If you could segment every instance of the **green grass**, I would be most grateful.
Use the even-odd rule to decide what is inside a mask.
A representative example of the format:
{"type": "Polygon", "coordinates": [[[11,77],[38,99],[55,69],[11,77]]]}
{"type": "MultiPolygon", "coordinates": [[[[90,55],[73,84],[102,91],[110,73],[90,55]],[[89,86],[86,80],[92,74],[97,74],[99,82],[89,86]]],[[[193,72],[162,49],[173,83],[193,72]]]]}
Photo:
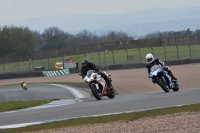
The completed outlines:
{"type": "Polygon", "coordinates": [[[153,51],[151,48],[140,48],[140,53],[139,50],[135,48],[133,49],[127,49],[127,53],[125,50],[117,50],[112,52],[110,51],[104,52],[100,52],[85,54],[68,56],[53,58],[37,60],[29,60],[18,63],[5,63],[3,68],[3,64],[0,64],[0,73],[8,73],[13,72],[34,71],[34,66],[45,66],[46,70],[50,69],[54,69],[54,65],[56,61],[57,62],[63,61],[63,58],[72,58],[73,62],[78,62],[80,69],[82,59],[86,56],[89,60],[99,66],[104,67],[109,65],[124,64],[130,64],[135,63],[146,62],[146,61],[145,57],[147,53],[153,53],[155,57],[157,57],[164,61],[174,60],[191,59],[199,59],[200,55],[200,45],[191,45],[191,47],[188,46],[190,45],[181,45],[183,46],[178,46],[178,55],[177,52],[177,47],[175,46],[166,46],[164,51],[164,47],[153,47],[153,51]],[[127,59],[127,56],[131,58],[127,59]],[[190,52],[190,47],[191,49],[191,55],[190,52]],[[166,55],[165,53],[166,50],[166,55]]]}
{"type": "Polygon", "coordinates": [[[0,102],[0,112],[9,111],[13,110],[22,109],[30,107],[32,107],[48,103],[54,100],[58,100],[56,99],[50,99],[46,100],[38,100],[22,101],[12,101],[4,102],[0,102]]]}
{"type": "Polygon", "coordinates": [[[200,104],[198,103],[199,104],[186,105],[179,107],[170,107],[162,109],[157,109],[139,112],[137,112],[118,114],[105,116],[93,117],[80,118],[68,120],[57,122],[47,123],[38,125],[34,125],[20,128],[14,129],[9,129],[1,130],[2,133],[15,132],[15,133],[26,132],[37,131],[42,130],[46,130],[59,128],[76,126],[87,125],[93,124],[104,123],[119,121],[132,121],[147,117],[152,117],[161,116],[169,114],[172,114],[186,112],[200,112],[200,104]]]}

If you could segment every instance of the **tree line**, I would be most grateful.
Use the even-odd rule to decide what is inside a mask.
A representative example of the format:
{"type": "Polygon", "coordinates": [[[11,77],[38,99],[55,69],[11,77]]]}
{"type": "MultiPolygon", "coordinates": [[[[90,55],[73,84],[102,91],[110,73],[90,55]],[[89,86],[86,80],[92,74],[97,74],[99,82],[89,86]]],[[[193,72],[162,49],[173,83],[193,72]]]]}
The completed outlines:
{"type": "MultiPolygon", "coordinates": [[[[95,44],[114,41],[133,40],[134,38],[126,33],[127,32],[117,31],[110,31],[104,34],[100,35],[98,35],[94,33],[87,30],[84,30],[74,35],[64,31],[61,29],[57,27],[50,27],[46,29],[45,29],[43,33],[29,29],[29,27],[19,26],[20,27],[14,26],[3,26],[5,27],[0,27],[0,56],[13,56],[26,55],[39,51],[49,50],[70,47],[91,44],[95,44]]],[[[177,31],[158,32],[154,32],[149,34],[147,34],[145,38],[150,38],[182,36],[195,35],[200,34],[200,30],[192,31],[188,28],[187,30],[177,31]]]]}
{"type": "Polygon", "coordinates": [[[27,27],[21,27],[9,26],[5,26],[1,28],[0,29],[0,56],[11,55],[21,55],[28,54],[34,52],[37,45],[37,39],[32,31],[27,27]]]}
{"type": "Polygon", "coordinates": [[[150,33],[146,35],[146,38],[162,38],[171,37],[186,36],[196,35],[200,35],[200,30],[198,29],[197,29],[194,31],[193,31],[188,28],[186,30],[176,31],[167,31],[161,32],[159,31],[150,33]]]}
{"type": "Polygon", "coordinates": [[[57,27],[50,27],[46,29],[45,29],[43,33],[36,31],[31,30],[27,27],[19,26],[20,27],[14,26],[3,26],[5,27],[0,27],[0,56],[6,56],[25,55],[30,54],[37,51],[49,50],[67,47],[82,45],[93,44],[112,41],[117,41],[133,39],[134,38],[124,32],[112,31],[110,31],[105,34],[100,35],[96,35],[96,34],[86,30],[84,30],[80,32],[75,35],[68,33],[57,27]]]}

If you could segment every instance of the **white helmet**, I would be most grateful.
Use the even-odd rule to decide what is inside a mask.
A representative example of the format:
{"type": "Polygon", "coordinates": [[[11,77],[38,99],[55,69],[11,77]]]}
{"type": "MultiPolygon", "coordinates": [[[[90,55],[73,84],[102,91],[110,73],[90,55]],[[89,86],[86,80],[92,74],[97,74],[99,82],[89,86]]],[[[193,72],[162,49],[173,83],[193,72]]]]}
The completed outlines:
{"type": "Polygon", "coordinates": [[[149,63],[149,64],[153,62],[154,60],[154,58],[152,54],[150,53],[149,52],[146,56],[147,63],[149,63]]]}

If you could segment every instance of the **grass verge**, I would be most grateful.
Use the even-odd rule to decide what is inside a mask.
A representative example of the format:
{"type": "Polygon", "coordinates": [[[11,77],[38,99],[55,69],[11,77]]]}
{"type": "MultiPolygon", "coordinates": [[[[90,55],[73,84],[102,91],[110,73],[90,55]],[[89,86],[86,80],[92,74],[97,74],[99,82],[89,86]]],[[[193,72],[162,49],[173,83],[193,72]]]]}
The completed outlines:
{"type": "Polygon", "coordinates": [[[0,102],[0,112],[9,111],[20,109],[29,108],[27,107],[32,107],[48,103],[54,100],[59,100],[57,99],[49,99],[45,100],[38,100],[22,101],[12,101],[4,102],[0,102]]]}
{"type": "Polygon", "coordinates": [[[19,128],[13,129],[9,129],[1,130],[1,133],[16,132],[14,133],[27,132],[43,130],[46,130],[58,128],[68,127],[86,125],[92,124],[105,123],[119,121],[130,121],[137,120],[142,118],[149,117],[163,116],[163,115],[179,113],[186,112],[200,112],[200,103],[197,104],[187,105],[186,105],[179,107],[170,107],[162,109],[157,109],[139,112],[126,113],[113,115],[104,116],[94,117],[81,118],[64,121],[48,123],[37,125],[30,126],[19,128]]]}

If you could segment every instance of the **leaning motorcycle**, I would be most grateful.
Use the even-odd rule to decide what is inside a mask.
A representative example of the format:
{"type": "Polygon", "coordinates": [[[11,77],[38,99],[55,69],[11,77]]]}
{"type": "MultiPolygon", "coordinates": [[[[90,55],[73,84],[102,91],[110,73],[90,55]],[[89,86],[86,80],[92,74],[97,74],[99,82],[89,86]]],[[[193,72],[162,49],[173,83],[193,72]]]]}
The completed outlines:
{"type": "Polygon", "coordinates": [[[25,82],[24,84],[23,82],[22,87],[24,90],[28,90],[27,84],[25,82]]]}
{"type": "MultiPolygon", "coordinates": [[[[91,90],[93,95],[97,100],[101,100],[103,96],[107,96],[112,99],[113,98],[115,97],[115,91],[114,89],[110,90],[109,91],[108,86],[105,80],[93,70],[89,70],[87,73],[87,74],[84,78],[85,83],[89,86],[91,90]]],[[[104,71],[102,72],[105,73],[109,78],[111,80],[108,74],[104,71]]]]}
{"type": "Polygon", "coordinates": [[[177,91],[179,90],[179,86],[177,82],[178,81],[173,81],[170,75],[168,75],[167,71],[163,70],[162,66],[160,65],[154,65],[151,69],[149,77],[153,79],[165,92],[169,92],[170,89],[174,90],[172,91],[177,91]]]}

